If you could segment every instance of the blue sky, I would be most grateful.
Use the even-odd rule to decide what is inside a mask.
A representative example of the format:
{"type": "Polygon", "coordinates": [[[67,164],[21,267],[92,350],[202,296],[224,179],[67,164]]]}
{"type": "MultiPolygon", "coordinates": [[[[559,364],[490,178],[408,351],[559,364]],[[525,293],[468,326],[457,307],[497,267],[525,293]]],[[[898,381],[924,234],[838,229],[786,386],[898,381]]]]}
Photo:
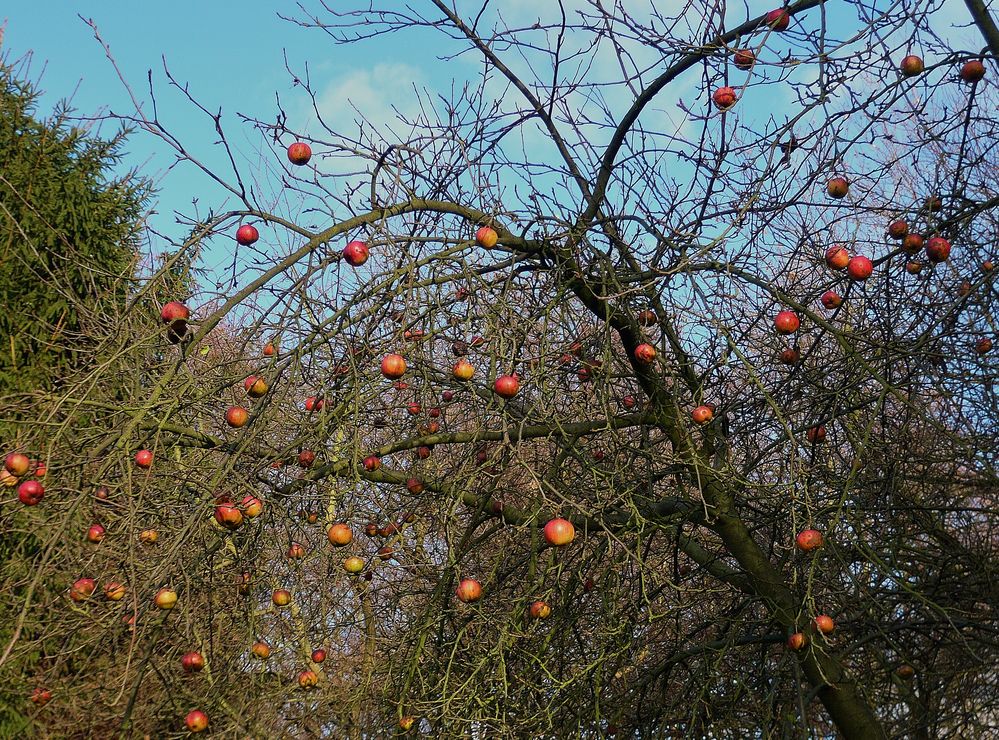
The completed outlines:
{"type": "MultiPolygon", "coordinates": [[[[390,120],[391,105],[414,106],[413,84],[449,91],[453,78],[473,79],[481,69],[478,55],[468,55],[446,65],[435,60],[444,47],[441,35],[412,31],[347,47],[334,45],[321,31],[300,28],[277,17],[277,8],[290,15],[298,12],[293,3],[268,0],[151,3],[108,0],[100,3],[64,2],[6,4],[0,15],[7,22],[2,51],[9,60],[33,52],[29,76],[46,92],[41,109],[47,112],[58,98],[70,96],[81,116],[104,110],[127,113],[133,110],[127,94],[89,27],[77,15],[93,18],[128,81],[143,100],[147,98],[146,71],[152,70],[162,117],[174,133],[211,168],[227,170],[226,154],[216,144],[211,122],[168,88],[163,70],[163,56],[177,80],[189,84],[193,95],[212,110],[220,108],[241,168],[264,171],[260,161],[273,155],[261,149],[259,137],[236,119],[236,111],[271,121],[275,115],[275,92],[305,131],[316,129],[306,97],[291,84],[284,57],[299,72],[308,60],[323,112],[337,128],[351,129],[355,117],[351,104],[378,121],[390,120]]],[[[161,141],[139,134],[132,139],[128,163],[158,181],[157,213],[150,219],[153,227],[178,239],[187,231],[174,223],[174,210],[192,212],[192,199],[217,210],[238,206],[217,187],[187,164],[169,171],[172,160],[161,141]]],[[[535,0],[503,0],[499,5],[509,21],[528,23],[539,7],[535,0]]],[[[700,75],[693,73],[678,81],[676,93],[688,99],[702,95],[700,75]]],[[[671,100],[665,98],[655,111],[679,127],[684,124],[671,100]]],[[[959,0],[946,0],[948,19],[966,21],[967,12],[959,0]]],[[[777,4],[770,0],[751,0],[749,13],[762,13],[777,4]]],[[[732,8],[733,22],[745,19],[745,8],[732,8]]],[[[332,8],[365,4],[333,1],[332,8]]]]}
{"type": "MultiPolygon", "coordinates": [[[[307,98],[294,88],[285,66],[285,52],[292,67],[301,70],[306,59],[327,96],[348,95],[362,108],[385,105],[371,85],[374,70],[391,73],[393,91],[411,83],[406,76],[429,82],[433,65],[424,65],[425,76],[409,46],[410,64],[403,64],[404,52],[394,43],[367,44],[365,51],[377,48],[377,59],[331,43],[321,31],[303,29],[277,17],[277,7],[294,13],[292,3],[176,0],[166,3],[112,1],[97,3],[50,2],[5,4],[0,16],[6,25],[1,51],[9,62],[32,54],[28,77],[43,91],[39,112],[47,115],[58,100],[69,97],[78,115],[89,116],[102,111],[131,114],[133,108],[126,90],[90,28],[77,14],[93,19],[124,76],[140,97],[148,99],[146,71],[152,69],[161,118],[207,165],[224,170],[227,163],[208,118],[194,110],[177,92],[169,89],[163,69],[163,57],[176,80],[189,84],[192,94],[210,110],[220,108],[242,167],[260,159],[259,137],[237,121],[237,112],[273,121],[276,91],[307,131],[310,127],[307,98]]],[[[191,212],[192,199],[198,198],[201,207],[224,208],[226,194],[187,164],[170,170],[172,159],[163,143],[148,135],[135,134],[128,145],[128,163],[157,180],[159,192],[151,225],[177,239],[187,232],[175,223],[172,211],[191,212]]]]}

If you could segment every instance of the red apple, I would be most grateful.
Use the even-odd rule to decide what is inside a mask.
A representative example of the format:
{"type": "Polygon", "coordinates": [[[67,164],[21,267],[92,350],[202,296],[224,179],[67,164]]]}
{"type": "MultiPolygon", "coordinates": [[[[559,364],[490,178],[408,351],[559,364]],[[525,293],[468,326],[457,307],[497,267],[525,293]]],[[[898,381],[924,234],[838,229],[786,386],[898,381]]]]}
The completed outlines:
{"type": "Polygon", "coordinates": [[[288,559],[301,559],[305,557],[306,553],[304,546],[296,542],[292,542],[288,550],[287,555],[288,559]]]}
{"type": "Polygon", "coordinates": [[[793,311],[785,310],[778,313],[774,321],[775,328],[779,334],[788,335],[797,331],[800,326],[800,321],[793,311]]]}
{"type": "Polygon", "coordinates": [[[930,262],[935,263],[940,263],[945,261],[949,256],[951,249],[951,245],[949,241],[941,237],[931,237],[926,244],[926,253],[930,262]]]}
{"type": "Polygon", "coordinates": [[[914,275],[919,274],[922,268],[922,264],[917,261],[908,261],[905,268],[907,273],[914,275]]]}
{"type": "Polygon", "coordinates": [[[5,470],[13,476],[21,477],[29,471],[31,462],[29,457],[21,453],[10,453],[5,457],[4,466],[5,470]]]}
{"type": "Polygon", "coordinates": [[[625,409],[633,409],[637,404],[636,398],[632,395],[627,395],[622,398],[621,403],[625,409]]]}
{"type": "Polygon", "coordinates": [[[901,241],[909,234],[909,227],[906,221],[902,220],[896,220],[889,225],[887,232],[890,238],[901,241]]]}
{"type": "Polygon", "coordinates": [[[432,452],[432,446],[428,445],[422,445],[417,448],[417,457],[420,459],[427,459],[431,456],[432,452]]]}
{"type": "Polygon", "coordinates": [[[924,62],[919,56],[913,55],[907,55],[902,60],[900,64],[900,70],[904,77],[910,77],[920,75],[924,70],[924,62]]]}
{"type": "Polygon", "coordinates": [[[248,224],[244,224],[237,229],[236,236],[237,243],[243,246],[249,246],[255,243],[259,238],[259,231],[253,226],[248,224]]]}
{"type": "Polygon", "coordinates": [[[243,499],[241,503],[242,514],[249,519],[255,518],[262,513],[263,503],[259,498],[251,494],[247,494],[243,499]]]}
{"type": "Polygon", "coordinates": [[[96,589],[96,583],[94,579],[85,577],[77,580],[72,584],[69,593],[70,598],[76,602],[81,602],[86,600],[91,597],[96,589]]]}
{"type": "Polygon", "coordinates": [[[273,357],[276,353],[276,348],[274,344],[269,342],[263,347],[262,354],[266,357],[273,357]]]}
{"type": "Polygon", "coordinates": [[[845,248],[839,245],[833,245],[827,249],[825,256],[826,265],[835,270],[841,270],[847,267],[850,260],[850,254],[845,248]]]}
{"type": "Polygon", "coordinates": [[[311,659],[313,663],[320,664],[324,662],[326,658],[326,651],[323,649],[314,649],[311,654],[311,659]]]}
{"type": "Polygon", "coordinates": [[[44,488],[41,483],[34,479],[30,479],[23,482],[18,485],[17,490],[18,498],[21,503],[27,506],[34,506],[40,503],[44,495],[44,488]]]}
{"type": "Polygon", "coordinates": [[[770,27],[775,31],[782,32],[788,29],[790,21],[790,15],[786,9],[782,8],[769,11],[764,18],[764,23],[770,27]]]}
{"type": "Polygon", "coordinates": [[[87,531],[87,540],[92,543],[99,543],[105,538],[105,529],[101,524],[97,523],[90,526],[87,531]]]}
{"type": "Polygon", "coordinates": [[[376,455],[368,455],[362,462],[363,466],[366,471],[371,472],[378,470],[381,466],[381,459],[376,455]]]}
{"type": "Polygon", "coordinates": [[[733,62],[736,67],[741,70],[748,70],[752,68],[756,60],[754,52],[750,49],[740,49],[733,53],[733,62]]]}
{"type": "Polygon", "coordinates": [[[328,538],[331,544],[338,547],[345,546],[351,542],[353,538],[352,532],[349,526],[344,523],[334,523],[328,531],[328,538]]]}
{"type": "Polygon", "coordinates": [[[465,603],[469,603],[474,602],[480,599],[482,595],[482,588],[478,581],[470,578],[466,578],[461,580],[456,590],[456,595],[459,600],[465,603]]]}
{"type": "Polygon", "coordinates": [[[658,322],[658,317],[655,312],[649,309],[646,309],[639,312],[637,316],[637,321],[641,326],[646,327],[655,326],[658,322]]]}
{"type": "Polygon", "coordinates": [[[873,264],[871,260],[864,256],[858,255],[851,258],[847,267],[847,272],[850,278],[855,281],[862,281],[867,279],[873,274],[873,264]]]}
{"type": "Polygon", "coordinates": [[[271,648],[266,642],[258,641],[251,646],[251,651],[254,656],[255,657],[261,660],[266,660],[271,655],[271,648]]]}
{"type": "Polygon", "coordinates": [[[183,670],[187,673],[192,673],[199,672],[205,667],[205,661],[202,655],[196,651],[191,651],[183,655],[181,659],[183,670]]]}
{"type": "Polygon", "coordinates": [[[231,530],[235,530],[242,524],[243,518],[242,512],[233,504],[227,502],[216,506],[214,512],[214,519],[221,525],[227,529],[231,530]]]}
{"type": "Polygon", "coordinates": [[[801,358],[800,353],[797,349],[791,348],[787,348],[780,353],[779,359],[782,364],[789,365],[797,364],[801,358]]]}
{"type": "Polygon", "coordinates": [[[546,542],[551,546],[560,547],[570,544],[573,540],[575,535],[575,529],[572,523],[563,518],[556,518],[547,522],[543,531],[546,542]]]}
{"type": "Polygon", "coordinates": [[[839,294],[832,290],[824,292],[821,298],[821,302],[826,309],[835,309],[842,305],[843,300],[839,294]]]}
{"type": "Polygon", "coordinates": [[[142,449],[135,454],[135,462],[138,467],[145,469],[149,469],[153,462],[153,452],[147,449],[142,449]]]}
{"type": "Polygon", "coordinates": [[[249,415],[247,410],[239,406],[230,406],[227,410],[225,416],[226,423],[233,428],[239,428],[245,426],[249,419],[249,415]]]}
{"type": "Polygon", "coordinates": [[[163,587],[158,590],[154,596],[154,603],[160,610],[169,610],[175,607],[178,597],[177,593],[168,587],[163,587]]]}
{"type": "Polygon", "coordinates": [[[186,322],[190,316],[190,310],[183,304],[176,301],[171,301],[163,306],[161,312],[161,319],[166,324],[173,324],[177,322],[186,322]]]}
{"type": "Polygon", "coordinates": [[[499,376],[494,383],[494,389],[497,395],[503,398],[508,399],[513,398],[518,393],[520,385],[519,379],[516,374],[499,376]]]}
{"type": "Polygon", "coordinates": [[[641,365],[649,365],[655,360],[657,353],[655,348],[650,344],[646,343],[642,343],[635,348],[634,355],[636,362],[641,365]]]}
{"type": "Polygon", "coordinates": [[[284,607],[291,603],[292,595],[290,591],[282,588],[283,589],[277,589],[272,592],[272,600],[273,604],[279,607],[284,607]]]}
{"type": "Polygon", "coordinates": [[[928,211],[933,212],[939,212],[943,207],[942,199],[939,196],[935,195],[928,197],[925,201],[925,206],[928,211]]]}
{"type": "Polygon", "coordinates": [[[43,706],[51,700],[52,696],[52,692],[48,689],[41,687],[36,687],[31,694],[31,701],[38,706],[43,706]]]}
{"type": "Polygon", "coordinates": [[[533,602],[530,606],[529,612],[532,619],[547,619],[551,613],[551,608],[545,601],[539,600],[533,602]]]}
{"type": "Polygon", "coordinates": [[[348,243],[343,251],[343,257],[346,262],[352,266],[356,267],[365,263],[369,256],[369,251],[366,242],[355,240],[348,243]]]}
{"type": "Polygon", "coordinates": [[[908,680],[914,677],[915,673],[915,669],[910,664],[901,664],[896,670],[896,675],[903,680],[908,680]]]}
{"type": "Polygon", "coordinates": [[[407,367],[406,361],[401,355],[395,354],[388,354],[381,360],[381,371],[384,376],[389,379],[397,379],[402,377],[406,371],[407,367]]]}
{"type": "Polygon", "coordinates": [[[310,450],[302,450],[299,454],[297,459],[299,465],[303,468],[311,468],[317,458],[314,452],[310,450]]]}
{"type": "Polygon", "coordinates": [[[310,396],[305,399],[304,406],[305,410],[309,412],[317,412],[322,410],[325,404],[324,399],[316,396],[310,396]]]}
{"type": "Polygon", "coordinates": [[[442,393],[442,401],[449,402],[453,400],[455,396],[455,392],[447,390],[442,393]]]}
{"type": "Polygon", "coordinates": [[[975,350],[977,354],[982,355],[987,354],[992,349],[993,343],[991,339],[987,337],[983,337],[978,339],[975,346],[975,350]]]}
{"type": "Polygon", "coordinates": [[[960,70],[960,78],[964,81],[970,83],[974,83],[982,79],[986,73],[986,69],[982,61],[978,60],[972,60],[965,63],[960,70]]]}
{"type": "Polygon", "coordinates": [[[425,487],[422,481],[417,478],[409,478],[406,483],[407,490],[414,495],[418,495],[424,491],[425,487]]]}
{"type": "Polygon", "coordinates": [[[185,720],[186,726],[191,733],[196,733],[201,732],[207,729],[209,722],[208,717],[202,710],[193,710],[186,715],[185,720]]]}
{"type": "Polygon", "coordinates": [[[691,417],[694,422],[699,425],[704,425],[710,422],[713,417],[713,412],[712,408],[706,405],[700,405],[691,411],[691,417]]]}
{"type": "Polygon", "coordinates": [[[407,732],[414,726],[416,719],[415,717],[406,715],[408,716],[403,716],[399,719],[398,724],[399,728],[404,732],[407,732]]]}
{"type": "Polygon", "coordinates": [[[835,199],[839,199],[843,198],[848,194],[849,188],[849,182],[843,177],[839,176],[831,179],[827,182],[827,192],[829,196],[835,199]]]}
{"type": "Polygon", "coordinates": [[[736,104],[738,97],[734,89],[728,86],[723,86],[715,90],[712,95],[712,101],[716,108],[722,111],[727,110],[736,104]]]}
{"type": "Polygon", "coordinates": [[[796,536],[796,546],[804,552],[811,552],[823,546],[824,540],[822,533],[814,529],[805,529],[796,536]]]}
{"type": "Polygon", "coordinates": [[[480,247],[487,249],[493,248],[498,243],[498,234],[494,229],[488,226],[482,226],[476,231],[475,238],[476,244],[480,247]]]}
{"type": "Polygon", "coordinates": [[[824,426],[820,425],[808,429],[806,433],[806,439],[811,444],[819,444],[825,441],[826,435],[826,430],[824,426]]]}
{"type": "Polygon", "coordinates": [[[312,155],[311,147],[307,143],[301,142],[294,142],[288,147],[287,154],[289,161],[296,166],[302,166],[308,163],[312,155]]]}
{"type": "Polygon", "coordinates": [[[108,582],[104,588],[104,594],[106,599],[112,601],[118,601],[125,597],[126,591],[125,585],[115,582],[108,582]]]}
{"type": "Polygon", "coordinates": [[[833,619],[827,615],[820,615],[814,618],[814,622],[816,629],[823,634],[831,634],[835,628],[835,623],[833,619]]]}
{"type": "Polygon", "coordinates": [[[269,388],[265,380],[261,377],[251,375],[244,380],[244,388],[247,394],[253,398],[259,398],[265,395],[269,388]]]}
{"type": "Polygon", "coordinates": [[[415,416],[420,414],[422,410],[420,403],[412,402],[407,405],[407,410],[410,415],[415,416]]]}
{"type": "Polygon", "coordinates": [[[457,380],[464,381],[470,380],[474,374],[474,368],[470,362],[462,358],[453,368],[453,375],[457,380]]]}
{"type": "Polygon", "coordinates": [[[982,271],[986,273],[991,273],[994,269],[994,264],[992,260],[984,260],[980,266],[982,271]]]}
{"type": "Polygon", "coordinates": [[[909,233],[903,238],[901,247],[904,252],[912,256],[922,250],[924,243],[923,237],[919,234],[915,233],[909,233]]]}
{"type": "Polygon", "coordinates": [[[806,646],[808,641],[806,635],[800,632],[795,632],[788,637],[787,645],[790,649],[795,651],[803,649],[806,646]]]}

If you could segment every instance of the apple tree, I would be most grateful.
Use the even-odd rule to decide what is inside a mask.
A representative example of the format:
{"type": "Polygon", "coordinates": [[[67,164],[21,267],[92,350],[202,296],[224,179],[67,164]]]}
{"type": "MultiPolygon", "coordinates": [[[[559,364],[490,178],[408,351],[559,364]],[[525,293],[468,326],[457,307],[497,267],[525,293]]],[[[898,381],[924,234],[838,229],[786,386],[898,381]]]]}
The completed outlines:
{"type": "MultiPolygon", "coordinates": [[[[314,111],[306,128],[282,107],[241,118],[267,145],[265,160],[213,171],[156,120],[138,112],[128,122],[163,141],[240,204],[198,220],[161,270],[133,292],[130,311],[107,317],[106,364],[69,377],[9,452],[3,531],[30,531],[41,543],[29,571],[0,590],[14,629],[0,651],[2,685],[34,699],[33,725],[54,734],[214,732],[239,736],[702,737],[984,737],[997,731],[995,302],[997,28],[982,3],[799,2],[764,13],[718,4],[559,2],[531,9],[431,0],[413,4],[301,5],[296,28],[358,50],[376,36],[427,44],[427,63],[448,64],[457,82],[449,90],[417,90],[393,118],[332,127],[308,69],[294,75],[314,111]],[[222,249],[232,269],[181,301],[158,300],[175,266],[205,259],[222,249]]],[[[226,122],[191,97],[228,147],[226,122]]]]}

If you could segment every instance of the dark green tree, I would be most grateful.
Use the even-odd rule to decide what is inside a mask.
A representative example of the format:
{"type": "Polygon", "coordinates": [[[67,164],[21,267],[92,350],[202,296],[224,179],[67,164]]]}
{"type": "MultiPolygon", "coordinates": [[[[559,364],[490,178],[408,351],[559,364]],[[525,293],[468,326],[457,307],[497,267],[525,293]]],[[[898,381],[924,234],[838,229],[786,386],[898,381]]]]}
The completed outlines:
{"type": "Polygon", "coordinates": [[[33,85],[18,78],[17,69],[5,64],[0,65],[0,301],[5,309],[0,314],[0,396],[43,392],[92,360],[104,316],[123,309],[128,299],[142,233],[142,217],[151,191],[150,182],[131,171],[121,173],[122,148],[126,133],[123,129],[108,139],[72,122],[70,107],[61,103],[48,119],[37,115],[38,92],[33,85]]]}

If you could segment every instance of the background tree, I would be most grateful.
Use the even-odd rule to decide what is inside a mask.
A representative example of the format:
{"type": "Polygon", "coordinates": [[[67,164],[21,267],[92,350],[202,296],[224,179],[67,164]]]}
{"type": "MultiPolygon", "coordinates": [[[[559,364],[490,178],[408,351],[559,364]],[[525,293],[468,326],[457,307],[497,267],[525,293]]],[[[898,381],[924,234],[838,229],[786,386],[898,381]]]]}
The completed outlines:
{"type": "MultiPolygon", "coordinates": [[[[121,163],[124,133],[105,140],[87,128],[70,124],[72,110],[63,104],[48,118],[40,118],[37,109],[38,91],[21,77],[18,65],[0,62],[0,295],[5,310],[0,311],[0,431],[9,447],[18,448],[27,428],[15,425],[14,419],[33,420],[36,407],[51,400],[54,387],[60,384],[72,395],[75,373],[95,365],[102,336],[110,329],[109,320],[125,309],[129,294],[133,290],[141,240],[141,223],[151,184],[132,172],[122,175],[113,174],[121,163]]],[[[40,554],[36,534],[26,530],[21,537],[6,531],[0,543],[0,558],[7,577],[30,574],[32,560],[40,554]]],[[[21,697],[0,696],[0,734],[16,736],[25,723],[21,697]]],[[[4,619],[0,637],[6,643],[13,635],[4,619]]],[[[34,664],[38,651],[33,652],[21,668],[34,664]]]]}
{"type": "Polygon", "coordinates": [[[18,77],[18,70],[5,63],[0,66],[0,159],[3,163],[0,182],[0,287],[7,310],[0,315],[0,332],[5,346],[0,355],[0,394],[48,390],[53,383],[91,360],[99,325],[125,306],[140,248],[142,218],[151,185],[133,172],[114,174],[122,160],[123,131],[106,140],[86,129],[69,123],[73,111],[63,104],[47,119],[39,118],[36,108],[38,92],[18,77]]]}
{"type": "MultiPolygon", "coordinates": [[[[422,93],[415,118],[307,137],[289,129],[287,115],[249,120],[274,149],[253,180],[281,183],[281,197],[259,195],[234,157],[232,173],[209,172],[242,206],[204,219],[133,299],[138,309],[113,320],[114,360],[91,371],[42,413],[25,446],[48,460],[44,497],[18,480],[27,505],[3,502],[3,530],[39,532],[40,552],[0,593],[14,630],[0,653],[0,685],[37,699],[33,722],[53,735],[201,731],[260,736],[379,736],[401,733],[490,737],[988,736],[996,731],[995,556],[994,233],[994,54],[956,50],[941,29],[943,6],[839,2],[835,17],[816,0],[764,15],[700,4],[639,14],[631,4],[559,3],[531,25],[508,25],[500,15],[431,0],[415,10],[322,8],[298,21],[347,44],[386,34],[442,33],[441,52],[481,58],[481,75],[443,99],[422,93]],[[231,278],[148,320],[173,267],[211,243],[233,245],[231,278]],[[65,583],[63,593],[39,588],[44,573],[65,583]]],[[[138,114],[131,121],[199,164],[157,121],[138,114]]],[[[295,76],[315,99],[308,74],[295,76]]]]}

